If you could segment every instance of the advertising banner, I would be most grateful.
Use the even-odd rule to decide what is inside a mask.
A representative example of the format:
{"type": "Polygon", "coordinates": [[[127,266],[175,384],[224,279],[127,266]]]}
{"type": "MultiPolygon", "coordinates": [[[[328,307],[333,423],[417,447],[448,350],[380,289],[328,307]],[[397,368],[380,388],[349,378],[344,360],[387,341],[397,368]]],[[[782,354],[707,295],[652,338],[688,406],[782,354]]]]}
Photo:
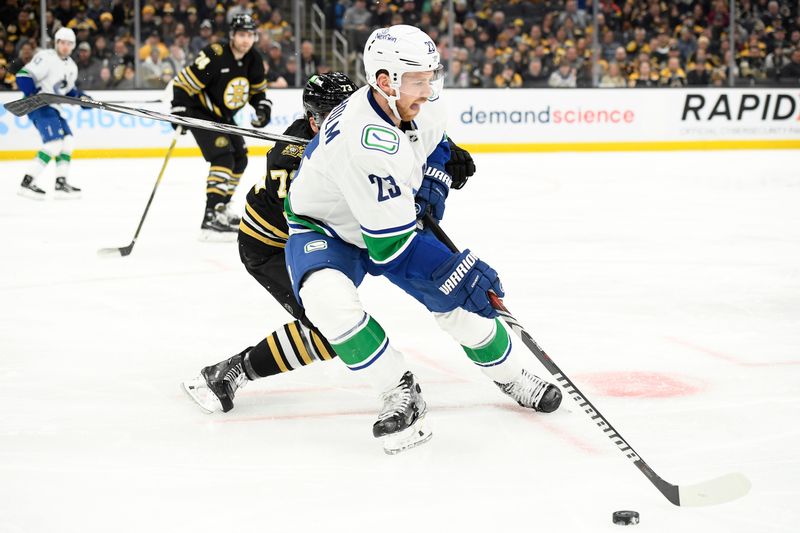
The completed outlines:
{"type": "MultiPolygon", "coordinates": [[[[449,112],[448,133],[453,139],[474,151],[492,152],[643,150],[800,148],[800,90],[782,89],[448,89],[444,93],[449,112]]],[[[65,113],[75,137],[76,157],[137,157],[162,155],[172,133],[171,126],[166,123],[92,109],[84,110],[74,106],[65,106],[65,113]]],[[[14,117],[0,105],[0,159],[30,158],[39,145],[39,136],[27,117],[14,117]]],[[[300,89],[269,90],[269,97],[274,101],[272,121],[265,130],[280,134],[294,120],[302,115],[300,89]]],[[[91,97],[169,113],[169,95],[163,91],[94,91],[91,97]],[[141,102],[164,98],[168,100],[155,104],[141,102]]],[[[199,155],[193,139],[188,135],[180,139],[175,155],[199,155]]],[[[249,138],[248,143],[252,154],[264,154],[271,143],[249,138]]],[[[247,127],[253,114],[249,106],[237,116],[237,123],[247,127]]],[[[0,104],[22,97],[21,93],[2,93],[0,104]]]]}

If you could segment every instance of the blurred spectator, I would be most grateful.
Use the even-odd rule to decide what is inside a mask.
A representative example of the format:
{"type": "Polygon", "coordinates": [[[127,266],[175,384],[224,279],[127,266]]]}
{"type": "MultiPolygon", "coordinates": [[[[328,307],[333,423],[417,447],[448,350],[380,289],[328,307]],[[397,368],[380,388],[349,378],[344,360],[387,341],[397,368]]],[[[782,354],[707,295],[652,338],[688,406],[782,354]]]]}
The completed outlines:
{"type": "Polygon", "coordinates": [[[267,82],[268,87],[273,88],[284,88],[288,87],[288,83],[286,79],[281,75],[271,70],[270,63],[266,60],[264,60],[265,78],[267,82]]]}
{"type": "Polygon", "coordinates": [[[301,76],[300,85],[298,85],[297,80],[297,71],[298,73],[297,61],[294,55],[289,55],[286,60],[284,77],[287,82],[289,87],[294,87],[303,86],[306,79],[301,76]]]}
{"type": "Polygon", "coordinates": [[[228,9],[226,17],[226,21],[229,25],[235,16],[240,14],[253,15],[253,10],[250,4],[249,0],[235,0],[234,5],[228,9]]]}
{"type": "Polygon", "coordinates": [[[210,39],[212,35],[212,24],[210,20],[206,19],[200,25],[200,33],[192,38],[189,46],[191,53],[195,56],[204,48],[210,44],[210,39]]]}
{"type": "Polygon", "coordinates": [[[576,72],[574,68],[572,68],[568,62],[562,61],[554,72],[553,71],[548,80],[548,86],[554,88],[577,88],[577,83],[576,72]]]}
{"type": "MultiPolygon", "coordinates": [[[[34,44],[27,41],[19,44],[18,49],[17,56],[13,61],[9,62],[8,69],[12,74],[16,74],[21,68],[32,60],[35,52],[34,44]]],[[[10,43],[13,47],[13,43],[10,43]]]]}
{"type": "MultiPolygon", "coordinates": [[[[200,26],[201,22],[199,18],[197,8],[193,6],[189,6],[186,10],[185,17],[178,17],[176,12],[176,18],[183,23],[185,31],[187,32],[188,36],[192,38],[200,33],[200,26]]],[[[209,22],[209,28],[210,26],[210,20],[209,22]]]]}
{"type": "Polygon", "coordinates": [[[271,6],[267,0],[256,0],[253,10],[252,16],[259,24],[263,24],[269,21],[271,17],[272,10],[271,6]]]}
{"type": "Polygon", "coordinates": [[[172,72],[177,73],[181,71],[186,64],[186,56],[184,51],[178,43],[174,43],[170,46],[169,51],[170,53],[166,60],[171,66],[172,72]]]}
{"type": "Polygon", "coordinates": [[[284,31],[289,25],[283,18],[281,11],[278,9],[274,9],[271,14],[270,20],[263,27],[270,37],[273,43],[278,43],[281,39],[284,31]]]}
{"type": "Polygon", "coordinates": [[[792,53],[790,62],[781,69],[780,74],[780,81],[785,82],[791,82],[800,85],[800,47],[796,47],[792,53]]]}
{"type": "Polygon", "coordinates": [[[355,0],[352,6],[348,8],[345,12],[343,20],[343,27],[351,52],[363,50],[366,40],[372,31],[371,22],[372,16],[371,12],[367,9],[365,0],[355,0]]]}
{"type": "Polygon", "coordinates": [[[116,89],[125,90],[130,90],[135,89],[135,72],[134,68],[132,64],[126,64],[124,68],[122,77],[116,86],[116,89]]]}
{"type": "Polygon", "coordinates": [[[654,88],[659,86],[659,74],[653,71],[649,60],[639,61],[638,68],[629,78],[629,87],[646,88],[654,88]]]}
{"type": "Polygon", "coordinates": [[[57,7],[53,9],[53,13],[56,19],[59,20],[62,26],[66,26],[75,16],[77,12],[73,7],[71,0],[59,0],[57,7]]]}
{"type": "Polygon", "coordinates": [[[469,79],[469,74],[463,70],[463,66],[462,62],[456,59],[453,59],[450,64],[449,71],[445,80],[446,87],[463,88],[469,87],[470,80],[469,79]]]}
{"type": "Polygon", "coordinates": [[[115,27],[112,13],[106,11],[101,13],[99,19],[100,23],[97,32],[97,34],[105,37],[109,42],[113,42],[118,32],[117,28],[115,27]]]}
{"type": "Polygon", "coordinates": [[[668,59],[667,66],[660,73],[660,85],[667,87],[685,87],[687,84],[686,74],[680,65],[680,61],[678,57],[671,57],[668,59]]]}
{"type": "Polygon", "coordinates": [[[150,57],[153,50],[157,51],[159,55],[159,59],[164,59],[169,55],[169,51],[165,44],[161,42],[160,36],[158,32],[152,32],[147,38],[144,45],[141,46],[139,50],[140,59],[145,60],[150,57]]]}
{"type": "Polygon", "coordinates": [[[84,88],[92,87],[99,78],[101,66],[101,61],[92,56],[92,48],[88,42],[82,42],[77,47],[77,57],[75,60],[78,70],[77,86],[84,88]]]}
{"type": "Polygon", "coordinates": [[[301,45],[301,71],[303,79],[306,80],[311,76],[318,73],[319,58],[314,54],[314,47],[311,42],[306,40],[301,45]]]}
{"type": "Polygon", "coordinates": [[[226,12],[225,7],[221,4],[217,4],[213,11],[213,30],[216,35],[221,37],[225,37],[228,32],[228,25],[226,17],[226,12]]]}
{"type": "Polygon", "coordinates": [[[398,13],[402,18],[402,23],[408,25],[417,26],[419,23],[419,14],[414,1],[412,0],[405,0],[402,5],[401,9],[398,13]]]}
{"type": "Polygon", "coordinates": [[[765,58],[765,70],[768,77],[773,80],[778,80],[780,77],[780,72],[782,68],[790,63],[789,57],[784,53],[784,49],[781,47],[777,47],[765,58]]]}
{"type": "Polygon", "coordinates": [[[156,89],[163,89],[169,81],[175,74],[175,72],[170,63],[162,59],[158,48],[153,47],[150,51],[149,56],[141,63],[142,75],[142,81],[145,88],[156,89]]]}
{"type": "Polygon", "coordinates": [[[583,9],[579,9],[576,0],[567,0],[565,4],[565,8],[558,18],[558,26],[563,25],[565,19],[569,17],[576,27],[581,29],[585,29],[587,24],[587,17],[586,13],[583,9]]]}
{"type": "Polygon", "coordinates": [[[95,82],[94,86],[86,87],[90,89],[102,90],[106,90],[113,89],[116,82],[112,75],[111,70],[108,66],[104,66],[100,69],[99,78],[95,82]]]}
{"type": "Polygon", "coordinates": [[[112,74],[116,80],[120,80],[123,78],[125,65],[134,63],[133,51],[123,38],[117,38],[114,42],[111,58],[109,64],[112,70],[112,74]]]}
{"type": "Polygon", "coordinates": [[[107,64],[112,56],[112,52],[108,47],[108,43],[104,35],[97,35],[94,40],[93,55],[94,57],[102,62],[107,64]]]}
{"type": "Polygon", "coordinates": [[[8,71],[8,64],[5,58],[0,57],[0,91],[13,91],[18,89],[15,82],[15,76],[8,71]]]}
{"type": "Polygon", "coordinates": [[[63,25],[60,20],[55,17],[53,12],[50,8],[46,12],[46,19],[45,19],[47,35],[52,37],[63,25]]]}
{"type": "Polygon", "coordinates": [[[168,45],[172,44],[175,36],[178,23],[174,16],[174,7],[169,3],[165,3],[162,12],[162,16],[160,24],[160,33],[162,41],[168,45]]]}
{"type": "Polygon", "coordinates": [[[690,70],[687,76],[687,82],[688,86],[709,86],[711,83],[711,73],[706,62],[702,57],[698,57],[698,62],[694,63],[694,68],[690,70]]]}
{"type": "Polygon", "coordinates": [[[270,70],[277,76],[285,77],[286,71],[286,67],[283,55],[282,49],[279,43],[273,42],[271,45],[268,53],[267,62],[270,66],[270,70]]]}
{"type": "Polygon", "coordinates": [[[523,86],[523,78],[509,65],[505,65],[499,74],[495,76],[494,83],[494,87],[501,88],[517,88],[523,86]]]}
{"type": "Polygon", "coordinates": [[[529,61],[528,67],[524,77],[524,87],[531,88],[542,88],[548,86],[549,74],[545,71],[540,59],[535,57],[529,61]]]}
{"type": "MultiPolygon", "coordinates": [[[[141,20],[140,33],[142,38],[146,39],[151,35],[159,33],[157,22],[155,18],[156,11],[154,7],[148,4],[143,7],[141,11],[141,20]]],[[[145,54],[141,57],[143,59],[148,56],[145,54]]]]}
{"type": "Polygon", "coordinates": [[[619,63],[615,62],[611,62],[608,66],[608,71],[603,76],[599,84],[599,87],[610,88],[626,88],[627,83],[621,72],[619,63]]]}
{"type": "Polygon", "coordinates": [[[38,35],[38,25],[33,14],[30,10],[29,6],[24,6],[17,14],[16,23],[8,24],[6,28],[7,40],[11,42],[18,43],[26,40],[35,39],[38,35]]]}
{"type": "Polygon", "coordinates": [[[85,26],[92,32],[97,31],[98,28],[94,20],[88,17],[85,6],[83,4],[79,4],[75,15],[66,25],[68,28],[75,29],[81,28],[85,26]]]}

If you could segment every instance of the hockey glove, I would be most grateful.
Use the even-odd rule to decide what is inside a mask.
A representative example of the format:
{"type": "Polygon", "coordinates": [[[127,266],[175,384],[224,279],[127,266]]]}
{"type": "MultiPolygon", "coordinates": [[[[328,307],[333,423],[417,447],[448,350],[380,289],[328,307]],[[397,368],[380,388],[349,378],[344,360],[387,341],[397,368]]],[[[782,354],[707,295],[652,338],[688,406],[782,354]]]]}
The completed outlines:
{"type": "Polygon", "coordinates": [[[492,306],[487,293],[491,291],[500,297],[504,296],[503,288],[496,271],[473,255],[467,248],[459,254],[455,254],[433,273],[432,279],[441,293],[450,299],[460,307],[466,310],[487,318],[493,318],[497,317],[497,312],[492,306]]]}
{"type": "MultiPolygon", "coordinates": [[[[173,115],[182,116],[186,116],[185,114],[187,110],[185,106],[173,106],[170,111],[173,115]]],[[[180,131],[180,135],[185,135],[187,131],[187,126],[182,126],[180,131]]],[[[173,123],[169,123],[173,130],[176,130],[181,125],[173,123]]]]}
{"type": "Polygon", "coordinates": [[[445,201],[448,195],[451,181],[451,177],[446,172],[431,166],[426,168],[421,186],[416,195],[415,202],[416,214],[418,218],[422,217],[430,207],[430,213],[438,222],[442,220],[445,207],[445,201]]]}
{"type": "Polygon", "coordinates": [[[467,181],[476,171],[476,166],[469,152],[458,146],[448,137],[448,141],[450,148],[450,160],[445,164],[445,169],[450,175],[452,179],[452,183],[451,187],[455,189],[460,189],[465,185],[467,181]]]}
{"type": "Polygon", "coordinates": [[[268,99],[258,101],[255,111],[256,113],[256,118],[251,121],[251,126],[258,128],[263,128],[270,122],[271,116],[271,112],[272,102],[268,99]]]}

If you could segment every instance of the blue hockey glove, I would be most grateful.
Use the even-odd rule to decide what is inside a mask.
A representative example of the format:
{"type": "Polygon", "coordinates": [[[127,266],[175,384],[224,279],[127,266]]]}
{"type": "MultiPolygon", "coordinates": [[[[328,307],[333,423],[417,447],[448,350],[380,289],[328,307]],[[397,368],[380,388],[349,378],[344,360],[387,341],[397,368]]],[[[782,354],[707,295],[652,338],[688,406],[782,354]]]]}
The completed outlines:
{"type": "Polygon", "coordinates": [[[430,207],[430,213],[437,222],[442,220],[445,207],[445,201],[448,195],[452,179],[447,173],[434,167],[426,167],[424,178],[415,198],[415,203],[416,213],[418,218],[422,217],[430,207]]]}
{"type": "Polygon", "coordinates": [[[502,285],[496,271],[487,264],[473,255],[467,248],[459,254],[455,254],[432,274],[432,278],[442,294],[451,299],[461,308],[487,318],[493,318],[497,317],[497,312],[492,306],[487,293],[491,291],[501,297],[505,296],[502,285]]]}

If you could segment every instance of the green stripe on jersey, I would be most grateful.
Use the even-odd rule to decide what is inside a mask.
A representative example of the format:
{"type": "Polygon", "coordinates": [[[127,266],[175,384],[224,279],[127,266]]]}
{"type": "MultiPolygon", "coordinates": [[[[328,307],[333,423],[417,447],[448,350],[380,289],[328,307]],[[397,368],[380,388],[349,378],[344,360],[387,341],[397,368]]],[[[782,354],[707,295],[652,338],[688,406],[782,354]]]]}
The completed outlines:
{"type": "Polygon", "coordinates": [[[320,226],[301,216],[297,215],[292,211],[290,201],[290,194],[286,196],[284,203],[284,209],[287,219],[292,222],[302,225],[316,232],[327,235],[327,232],[320,226]]]}
{"type": "Polygon", "coordinates": [[[366,360],[376,352],[386,338],[385,330],[370,316],[366,325],[354,335],[342,343],[330,343],[333,348],[342,361],[349,366],[355,366],[366,360]]]}
{"type": "Polygon", "coordinates": [[[414,234],[414,228],[400,235],[385,237],[374,237],[367,235],[362,232],[362,236],[366,245],[370,258],[377,263],[386,263],[406,245],[409,240],[414,234]]]}
{"type": "Polygon", "coordinates": [[[476,348],[462,347],[470,359],[475,362],[481,364],[489,364],[501,358],[505,353],[510,342],[508,334],[506,330],[498,319],[495,319],[496,325],[496,331],[494,337],[487,343],[482,346],[476,348]]]}

